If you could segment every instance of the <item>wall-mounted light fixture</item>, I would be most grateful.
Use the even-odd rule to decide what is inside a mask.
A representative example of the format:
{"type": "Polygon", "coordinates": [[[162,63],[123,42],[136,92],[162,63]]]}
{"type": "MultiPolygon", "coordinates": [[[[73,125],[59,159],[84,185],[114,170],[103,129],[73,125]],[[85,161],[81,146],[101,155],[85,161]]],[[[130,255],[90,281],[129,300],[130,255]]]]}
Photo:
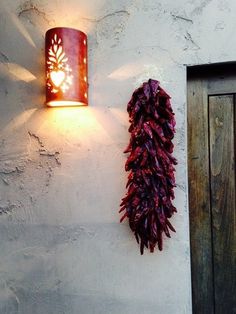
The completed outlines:
{"type": "Polygon", "coordinates": [[[81,106],[88,105],[88,93],[87,70],[87,35],[80,31],[75,29],[60,27],[50,29],[46,32],[45,45],[46,80],[46,104],[51,107],[60,106],[81,106]]]}

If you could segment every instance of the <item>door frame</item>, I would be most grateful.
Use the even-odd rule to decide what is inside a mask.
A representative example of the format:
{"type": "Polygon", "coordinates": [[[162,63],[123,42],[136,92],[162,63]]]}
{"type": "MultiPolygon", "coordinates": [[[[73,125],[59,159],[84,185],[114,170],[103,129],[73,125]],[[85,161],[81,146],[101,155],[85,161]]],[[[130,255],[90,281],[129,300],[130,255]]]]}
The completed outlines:
{"type": "Polygon", "coordinates": [[[212,221],[210,200],[209,163],[209,135],[208,122],[209,118],[208,107],[208,95],[236,94],[236,62],[221,63],[192,66],[187,66],[187,128],[188,180],[189,215],[191,262],[192,301],[193,313],[200,314],[215,314],[214,285],[214,271],[212,245],[212,233],[209,227],[212,221]],[[195,137],[197,131],[199,136],[195,137]]]}

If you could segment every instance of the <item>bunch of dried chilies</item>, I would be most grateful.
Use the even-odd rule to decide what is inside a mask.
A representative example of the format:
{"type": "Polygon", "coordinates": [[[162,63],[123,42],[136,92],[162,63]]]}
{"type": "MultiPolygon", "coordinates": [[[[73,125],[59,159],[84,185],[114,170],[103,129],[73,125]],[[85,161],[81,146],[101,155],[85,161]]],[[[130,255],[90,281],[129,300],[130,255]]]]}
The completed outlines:
{"type": "Polygon", "coordinates": [[[129,220],[130,229],[134,232],[137,242],[140,243],[140,251],[143,255],[144,246],[153,252],[157,243],[159,250],[162,250],[162,241],[163,233],[170,238],[170,230],[175,232],[174,228],[168,220],[176,210],[172,203],[174,196],[173,188],[175,187],[174,167],[177,163],[176,159],[172,156],[173,148],[172,140],[175,132],[175,120],[173,111],[171,107],[170,97],[160,86],[158,81],[150,79],[141,86],[141,87],[134,91],[131,99],[128,104],[127,109],[131,124],[128,130],[131,134],[130,142],[124,153],[130,153],[125,165],[125,170],[130,171],[127,184],[127,195],[122,199],[120,212],[124,212],[121,222],[127,217],[129,220]]]}

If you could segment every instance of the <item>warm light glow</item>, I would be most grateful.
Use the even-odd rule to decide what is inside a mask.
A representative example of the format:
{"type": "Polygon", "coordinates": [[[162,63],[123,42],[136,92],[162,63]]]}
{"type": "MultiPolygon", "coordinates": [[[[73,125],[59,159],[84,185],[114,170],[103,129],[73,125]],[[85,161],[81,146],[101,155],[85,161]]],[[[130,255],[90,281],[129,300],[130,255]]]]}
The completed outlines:
{"type": "MultiPolygon", "coordinates": [[[[72,145],[73,142],[78,144],[78,142],[83,143],[84,149],[88,146],[101,145],[114,145],[114,149],[116,149],[116,145],[115,138],[111,134],[114,126],[114,122],[117,123],[111,119],[112,115],[103,112],[103,110],[98,110],[94,108],[88,107],[54,107],[39,113],[44,122],[44,128],[49,127],[52,133],[59,142],[60,140],[60,135],[67,143],[66,139],[68,138],[68,145],[72,145]]],[[[117,151],[117,155],[119,153],[120,147],[117,151]]],[[[76,155],[75,158],[79,158],[76,155]]]]}
{"type": "MultiPolygon", "coordinates": [[[[83,141],[87,142],[88,138],[92,137],[96,135],[96,141],[98,136],[102,136],[106,137],[105,132],[103,129],[103,127],[97,119],[93,108],[89,107],[54,107],[44,111],[44,120],[50,127],[51,131],[55,134],[61,134],[64,138],[69,136],[69,142],[73,141],[77,142],[79,137],[83,141]],[[86,133],[86,137],[82,136],[86,133]]],[[[104,142],[110,141],[107,138],[104,142]]]]}
{"type": "Polygon", "coordinates": [[[71,101],[50,101],[52,102],[48,102],[47,105],[51,107],[58,107],[73,106],[87,106],[87,104],[86,103],[71,101]]]}

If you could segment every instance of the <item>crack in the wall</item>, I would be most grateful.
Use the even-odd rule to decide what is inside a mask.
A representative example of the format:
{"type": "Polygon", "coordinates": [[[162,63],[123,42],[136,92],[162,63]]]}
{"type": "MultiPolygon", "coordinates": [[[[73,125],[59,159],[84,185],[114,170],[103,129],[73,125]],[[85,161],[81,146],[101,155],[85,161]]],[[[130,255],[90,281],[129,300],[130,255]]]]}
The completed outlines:
{"type": "Polygon", "coordinates": [[[41,10],[31,1],[27,1],[19,7],[18,12],[18,17],[27,17],[29,21],[33,24],[34,24],[30,16],[32,13],[37,15],[41,17],[47,24],[50,24],[50,20],[47,17],[46,13],[42,10],[41,10]]]}
{"type": "MultiPolygon", "coordinates": [[[[50,151],[46,149],[44,144],[40,137],[34,133],[30,131],[28,131],[28,133],[36,142],[40,147],[37,151],[38,151],[40,157],[51,159],[53,159],[58,167],[59,165],[60,167],[61,163],[59,159],[60,152],[58,151],[50,151]]],[[[50,183],[50,181],[53,175],[53,170],[52,165],[50,165],[46,160],[46,163],[44,164],[40,163],[38,167],[39,168],[46,168],[46,186],[48,187],[50,183]]]]}
{"type": "Polygon", "coordinates": [[[25,169],[25,165],[21,164],[20,166],[20,164],[16,166],[14,164],[13,166],[11,165],[5,164],[8,162],[6,162],[2,165],[0,165],[0,177],[3,182],[7,185],[11,184],[10,183],[9,178],[10,177],[16,174],[18,174],[16,175],[23,173],[25,169]]]}
{"type": "Polygon", "coordinates": [[[120,39],[120,37],[123,32],[124,31],[127,20],[129,18],[130,14],[127,10],[119,10],[112,12],[105,15],[96,19],[86,18],[87,17],[82,17],[83,20],[88,21],[94,23],[96,23],[95,34],[95,41],[97,45],[102,39],[106,39],[113,40],[113,44],[111,44],[111,48],[115,47],[118,43],[120,39]]]}
{"type": "Polygon", "coordinates": [[[18,173],[18,171],[17,167],[13,167],[15,168],[10,168],[0,169],[0,174],[4,174],[7,175],[15,173],[18,173]]]}
{"type": "Polygon", "coordinates": [[[9,201],[5,204],[0,204],[0,215],[5,214],[11,213],[17,206],[17,205],[12,203],[9,201]]]}
{"type": "Polygon", "coordinates": [[[10,159],[4,161],[0,160],[0,174],[4,174],[6,175],[14,173],[19,173],[23,172],[25,167],[23,163],[19,163],[18,165],[13,165],[13,167],[10,159]]]}
{"type": "Polygon", "coordinates": [[[59,159],[60,152],[58,151],[50,151],[45,148],[45,146],[39,136],[34,133],[33,133],[30,131],[28,131],[29,136],[35,139],[41,148],[38,151],[40,156],[45,156],[50,158],[53,157],[57,164],[57,165],[61,165],[61,163],[59,159]]]}
{"type": "MultiPolygon", "coordinates": [[[[186,35],[184,37],[187,41],[191,43],[193,47],[193,49],[197,50],[200,49],[199,45],[194,41],[190,33],[188,32],[186,32],[186,35]]],[[[187,49],[186,47],[185,51],[187,49]]]]}
{"type": "MultiPolygon", "coordinates": [[[[7,187],[12,183],[16,184],[18,183],[20,190],[24,190],[24,183],[18,181],[18,177],[21,176],[21,181],[29,180],[30,178],[29,173],[33,171],[39,172],[44,171],[44,175],[42,172],[42,178],[44,177],[46,181],[46,186],[49,186],[50,181],[53,174],[53,168],[62,164],[59,158],[60,154],[58,150],[53,151],[46,149],[44,144],[40,137],[36,134],[30,131],[28,131],[29,136],[34,139],[35,148],[31,149],[26,156],[18,156],[17,160],[10,158],[8,153],[8,159],[0,158],[0,179],[7,187]]],[[[5,140],[0,143],[0,147],[5,145],[5,140]]],[[[13,152],[13,156],[15,155],[13,152]]]]}
{"type": "Polygon", "coordinates": [[[176,20],[180,20],[191,23],[192,24],[193,24],[193,20],[189,18],[183,16],[172,14],[170,15],[176,20]]]}
{"type": "Polygon", "coordinates": [[[43,143],[39,137],[40,136],[38,136],[34,133],[33,133],[30,131],[28,131],[28,133],[30,136],[31,137],[32,137],[37,140],[38,144],[42,147],[44,147],[43,143]]]}
{"type": "Polygon", "coordinates": [[[41,149],[40,148],[39,153],[41,156],[54,157],[55,160],[58,165],[61,165],[61,163],[59,159],[59,156],[60,152],[56,151],[55,152],[51,152],[45,149],[41,149]]]}
{"type": "MultiPolygon", "coordinates": [[[[9,155],[8,153],[7,158],[6,160],[3,153],[2,157],[0,152],[0,178],[6,186],[10,184],[10,178],[15,177],[22,174],[25,171],[26,159],[23,159],[22,156],[17,158],[17,165],[14,161],[14,157],[13,160],[9,155]]],[[[6,140],[2,140],[1,144],[0,142],[0,147],[2,147],[2,151],[4,151],[5,141],[6,140]]]]}
{"type": "Polygon", "coordinates": [[[0,53],[0,63],[8,63],[9,61],[9,57],[8,59],[7,55],[5,55],[1,50],[0,53]]]}
{"type": "Polygon", "coordinates": [[[116,16],[114,15],[120,14],[124,14],[129,16],[131,14],[128,11],[124,10],[119,10],[114,12],[113,12],[105,15],[97,19],[94,19],[82,17],[83,20],[86,20],[91,22],[98,23],[109,17],[116,16]]]}
{"type": "Polygon", "coordinates": [[[202,1],[200,5],[195,8],[192,13],[192,14],[196,15],[200,15],[205,8],[212,0],[206,0],[202,1]]]}

